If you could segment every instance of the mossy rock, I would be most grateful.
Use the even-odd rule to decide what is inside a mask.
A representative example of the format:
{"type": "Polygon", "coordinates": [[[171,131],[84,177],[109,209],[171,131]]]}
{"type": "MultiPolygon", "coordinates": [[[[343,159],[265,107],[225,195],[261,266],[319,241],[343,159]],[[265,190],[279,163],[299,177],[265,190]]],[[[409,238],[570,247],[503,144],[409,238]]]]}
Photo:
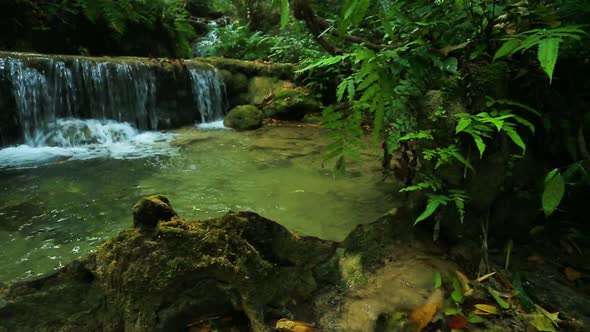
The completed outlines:
{"type": "Polygon", "coordinates": [[[146,230],[149,229],[154,229],[160,221],[169,221],[178,215],[176,213],[172,208],[167,198],[161,195],[157,195],[142,199],[133,206],[133,227],[146,230]]]}
{"type": "Polygon", "coordinates": [[[281,81],[275,78],[266,76],[255,76],[250,79],[248,83],[248,95],[249,103],[259,105],[263,103],[267,100],[271,98],[277,91],[279,91],[286,82],[285,81],[281,81]]]}
{"type": "Polygon", "coordinates": [[[294,72],[295,66],[294,64],[280,63],[273,63],[250,61],[241,60],[216,57],[209,57],[205,58],[199,58],[193,59],[203,62],[211,63],[215,68],[228,70],[234,74],[241,73],[249,77],[260,76],[265,76],[285,80],[294,80],[294,72]]]}
{"type": "Polygon", "coordinates": [[[321,112],[321,104],[305,90],[300,88],[284,88],[273,96],[271,102],[263,108],[265,116],[282,120],[294,120],[299,121],[303,119],[306,114],[321,112]]]}
{"type": "Polygon", "coordinates": [[[302,121],[303,123],[312,124],[319,124],[323,123],[323,117],[321,113],[316,113],[312,114],[308,114],[303,117],[302,121]]]}
{"type": "MultiPolygon", "coordinates": [[[[160,223],[149,233],[133,227],[126,230],[104,244],[96,253],[78,262],[71,263],[56,273],[39,279],[0,287],[0,327],[10,331],[78,331],[82,330],[101,331],[184,331],[189,324],[214,317],[223,317],[236,311],[246,313],[253,331],[269,331],[264,316],[267,307],[284,308],[295,303],[304,304],[320,286],[315,276],[317,268],[333,257],[337,243],[295,235],[279,224],[250,212],[231,212],[220,218],[189,223],[179,218],[160,223]]],[[[154,199],[143,199],[138,206],[154,199]]],[[[158,201],[168,201],[163,197],[159,196],[158,201]]]]}
{"type": "Polygon", "coordinates": [[[256,106],[250,105],[242,105],[236,107],[229,112],[226,116],[224,120],[224,126],[238,130],[251,130],[256,129],[261,127],[263,122],[263,114],[256,106]]]}

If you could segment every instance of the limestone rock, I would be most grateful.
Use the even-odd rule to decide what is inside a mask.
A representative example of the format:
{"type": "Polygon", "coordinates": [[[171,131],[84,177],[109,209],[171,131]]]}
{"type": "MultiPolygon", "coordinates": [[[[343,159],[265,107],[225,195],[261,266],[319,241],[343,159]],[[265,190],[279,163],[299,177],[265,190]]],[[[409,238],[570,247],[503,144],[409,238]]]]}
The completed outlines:
{"type": "Polygon", "coordinates": [[[224,126],[238,130],[249,130],[256,129],[261,127],[263,122],[263,113],[254,106],[252,105],[242,105],[236,107],[229,112],[226,116],[224,120],[224,126]]]}
{"type": "Polygon", "coordinates": [[[298,88],[284,88],[273,96],[271,102],[264,107],[265,116],[282,120],[301,120],[306,114],[321,112],[321,104],[312,97],[306,90],[298,88]]]}

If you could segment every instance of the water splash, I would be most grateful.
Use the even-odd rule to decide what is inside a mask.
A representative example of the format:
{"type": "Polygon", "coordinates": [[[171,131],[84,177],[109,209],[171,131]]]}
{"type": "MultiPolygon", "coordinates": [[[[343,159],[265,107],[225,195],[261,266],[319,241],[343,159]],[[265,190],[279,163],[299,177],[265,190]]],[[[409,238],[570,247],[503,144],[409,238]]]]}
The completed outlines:
{"type": "Polygon", "coordinates": [[[32,139],[33,144],[10,147],[0,150],[0,168],[20,168],[33,167],[49,163],[71,160],[84,160],[98,158],[125,159],[133,159],[144,158],[159,155],[173,155],[177,154],[177,149],[171,147],[169,143],[174,138],[173,134],[154,132],[140,132],[128,123],[104,120],[58,119],[48,124],[45,128],[36,130],[32,139]]]}

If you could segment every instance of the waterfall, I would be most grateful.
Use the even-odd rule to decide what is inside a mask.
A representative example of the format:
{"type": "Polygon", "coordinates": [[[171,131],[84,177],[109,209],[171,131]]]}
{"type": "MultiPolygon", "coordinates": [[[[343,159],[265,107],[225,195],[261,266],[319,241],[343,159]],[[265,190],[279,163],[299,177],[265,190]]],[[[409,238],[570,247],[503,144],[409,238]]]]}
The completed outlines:
{"type": "Polygon", "coordinates": [[[110,120],[129,123],[140,130],[154,130],[174,128],[199,122],[203,123],[222,119],[225,111],[225,90],[217,71],[213,66],[191,63],[190,67],[180,61],[132,58],[121,58],[117,59],[42,55],[0,52],[0,114],[0,144],[23,142],[30,146],[42,146],[46,143],[39,139],[49,124],[63,118],[72,118],[110,120]]]}
{"type": "Polygon", "coordinates": [[[206,69],[200,68],[190,68],[189,70],[192,86],[192,92],[194,100],[201,118],[201,123],[208,123],[218,121],[223,119],[226,110],[225,95],[225,89],[218,72],[214,67],[211,67],[206,69]]]}

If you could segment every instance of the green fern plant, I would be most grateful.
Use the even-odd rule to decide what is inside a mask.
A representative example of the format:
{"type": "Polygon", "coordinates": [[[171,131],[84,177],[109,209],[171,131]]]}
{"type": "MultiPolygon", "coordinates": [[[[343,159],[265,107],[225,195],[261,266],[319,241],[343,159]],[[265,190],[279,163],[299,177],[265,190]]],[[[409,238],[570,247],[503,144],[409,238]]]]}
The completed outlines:
{"type": "Polygon", "coordinates": [[[568,26],[551,29],[535,29],[505,38],[503,44],[494,55],[494,60],[503,57],[514,54],[518,52],[523,52],[532,48],[537,47],[537,58],[541,67],[549,77],[552,82],[555,66],[558,58],[560,45],[565,39],[581,40],[581,36],[587,33],[578,26],[568,26]]]}
{"type": "Polygon", "coordinates": [[[537,111],[525,105],[507,100],[495,100],[489,97],[487,104],[490,112],[483,112],[473,115],[466,113],[460,113],[454,114],[458,121],[455,130],[455,134],[465,133],[471,136],[479,152],[481,159],[487,146],[484,139],[491,139],[494,133],[505,133],[511,140],[516,145],[522,150],[523,155],[526,151],[526,145],[517,129],[518,125],[522,125],[528,128],[534,135],[535,129],[533,124],[525,118],[518,115],[512,110],[507,108],[498,109],[499,106],[517,106],[534,114],[539,115],[537,111]]]}
{"type": "Polygon", "coordinates": [[[428,198],[425,209],[415,220],[414,224],[417,224],[425,220],[431,216],[441,207],[447,206],[450,202],[454,205],[459,215],[459,221],[463,224],[465,216],[465,202],[469,200],[469,197],[464,190],[452,189],[445,193],[444,192],[444,187],[442,181],[436,177],[432,176],[427,176],[425,180],[414,185],[402,188],[399,192],[408,192],[420,190],[428,190],[431,192],[426,194],[428,198]]]}

